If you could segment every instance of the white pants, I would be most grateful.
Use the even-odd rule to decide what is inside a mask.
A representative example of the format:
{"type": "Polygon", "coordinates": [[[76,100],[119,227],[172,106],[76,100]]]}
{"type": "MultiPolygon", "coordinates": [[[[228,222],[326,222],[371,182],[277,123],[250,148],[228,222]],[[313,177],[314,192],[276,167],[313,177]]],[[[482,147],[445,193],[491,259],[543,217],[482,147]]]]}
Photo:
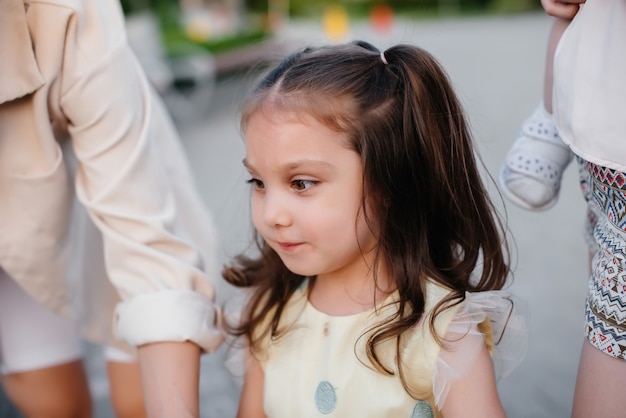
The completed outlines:
{"type": "MultiPolygon", "coordinates": [[[[0,267],[0,374],[6,374],[29,371],[53,366],[77,360],[83,357],[81,340],[70,321],[56,314],[34,300],[9,276],[0,267]]],[[[108,361],[125,362],[134,362],[133,356],[112,347],[104,347],[104,356],[108,361]]]]}

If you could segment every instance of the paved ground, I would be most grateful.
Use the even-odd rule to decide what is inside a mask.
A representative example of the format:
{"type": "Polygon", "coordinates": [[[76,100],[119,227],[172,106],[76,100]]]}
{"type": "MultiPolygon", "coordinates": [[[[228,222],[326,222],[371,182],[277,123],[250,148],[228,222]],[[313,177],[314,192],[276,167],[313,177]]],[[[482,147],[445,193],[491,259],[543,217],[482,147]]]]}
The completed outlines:
{"type": "MultiPolygon", "coordinates": [[[[559,204],[546,213],[530,213],[500,201],[495,188],[491,188],[494,197],[506,213],[514,250],[515,272],[512,291],[526,301],[530,317],[530,344],[527,357],[515,372],[500,382],[500,393],[509,416],[513,418],[538,417],[560,418],[569,416],[579,351],[582,341],[582,316],[587,270],[587,258],[581,235],[584,207],[578,192],[574,166],[566,172],[559,204]]],[[[397,22],[392,33],[376,36],[366,24],[353,26],[349,37],[369,40],[381,47],[402,42],[416,43],[431,51],[447,69],[467,109],[479,148],[488,173],[496,176],[501,162],[522,121],[540,100],[545,41],[549,30],[550,20],[541,13],[511,16],[445,20],[430,22],[397,22]]],[[[221,80],[212,94],[205,113],[181,125],[180,129],[203,197],[216,218],[223,242],[222,258],[226,260],[248,245],[249,231],[245,177],[241,164],[243,149],[237,128],[236,111],[250,78],[239,75],[221,80]]],[[[223,368],[224,351],[203,359],[202,380],[202,417],[229,418],[234,416],[238,394],[238,385],[223,368]]],[[[325,42],[319,24],[310,23],[289,25],[280,36],[292,45],[325,42]]],[[[95,349],[89,348],[89,363],[92,373],[93,388],[98,401],[96,418],[111,417],[106,401],[106,385],[95,349]]],[[[232,293],[221,281],[218,285],[221,300],[226,300],[232,293]]]]}

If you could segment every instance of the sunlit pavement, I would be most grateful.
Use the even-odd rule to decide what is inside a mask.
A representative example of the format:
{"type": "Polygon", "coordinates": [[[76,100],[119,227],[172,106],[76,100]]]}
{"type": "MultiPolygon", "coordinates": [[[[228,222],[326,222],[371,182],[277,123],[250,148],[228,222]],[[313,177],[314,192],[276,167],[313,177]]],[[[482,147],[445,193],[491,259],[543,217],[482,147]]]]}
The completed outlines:
{"type": "MultiPolygon", "coordinates": [[[[559,203],[548,212],[530,213],[505,202],[515,264],[515,275],[511,291],[526,301],[529,314],[530,344],[526,358],[514,372],[499,382],[500,393],[509,417],[569,417],[583,328],[583,309],[587,272],[587,253],[582,238],[584,207],[578,190],[576,170],[573,165],[566,171],[559,203]]],[[[545,45],[551,20],[540,13],[483,18],[447,19],[435,21],[396,21],[390,33],[376,33],[366,22],[352,25],[345,39],[365,39],[382,48],[397,43],[414,43],[432,52],[448,71],[467,110],[476,141],[488,173],[496,177],[501,163],[523,120],[536,106],[541,96],[545,45]]],[[[207,105],[203,113],[179,122],[179,126],[201,194],[216,220],[223,244],[220,256],[223,261],[246,248],[250,235],[247,207],[246,176],[242,167],[243,149],[237,125],[237,107],[251,77],[238,75],[222,78],[208,98],[194,98],[207,105]]],[[[235,416],[239,387],[223,366],[225,349],[216,354],[204,356],[202,363],[201,401],[202,417],[229,418],[235,416]]],[[[290,23],[279,33],[279,40],[287,42],[287,49],[326,41],[320,22],[290,23]]],[[[97,399],[97,418],[110,417],[103,367],[95,349],[90,348],[88,357],[94,393],[97,399]]],[[[217,284],[220,303],[229,300],[234,293],[218,279],[217,284]]],[[[495,187],[490,184],[490,190],[499,207],[504,207],[495,187]]],[[[280,55],[281,49],[267,53],[280,55]]]]}

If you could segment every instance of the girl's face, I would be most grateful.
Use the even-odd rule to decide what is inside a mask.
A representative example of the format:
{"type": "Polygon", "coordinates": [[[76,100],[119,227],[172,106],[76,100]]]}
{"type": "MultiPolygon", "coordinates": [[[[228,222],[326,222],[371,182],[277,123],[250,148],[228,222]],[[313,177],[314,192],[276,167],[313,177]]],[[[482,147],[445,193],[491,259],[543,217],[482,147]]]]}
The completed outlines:
{"type": "Polygon", "coordinates": [[[284,117],[284,115],[264,111],[253,114],[246,128],[246,155],[244,163],[252,178],[252,216],[255,227],[265,240],[278,254],[289,270],[297,274],[325,278],[339,278],[343,280],[366,277],[375,245],[375,239],[365,223],[361,208],[363,184],[361,158],[356,152],[346,147],[347,140],[344,135],[333,131],[310,118],[304,120],[284,117]]]}

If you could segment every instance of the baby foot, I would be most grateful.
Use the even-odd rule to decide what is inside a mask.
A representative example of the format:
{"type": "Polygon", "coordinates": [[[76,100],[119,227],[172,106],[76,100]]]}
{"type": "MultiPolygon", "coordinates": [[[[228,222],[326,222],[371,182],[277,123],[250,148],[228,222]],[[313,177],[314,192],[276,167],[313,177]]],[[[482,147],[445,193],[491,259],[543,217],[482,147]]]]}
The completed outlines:
{"type": "Polygon", "coordinates": [[[572,153],[567,145],[563,143],[549,113],[540,105],[524,123],[516,140],[507,155],[500,173],[500,184],[502,192],[508,199],[522,208],[535,211],[546,210],[553,206],[558,198],[563,172],[572,158],[572,153]]]}

